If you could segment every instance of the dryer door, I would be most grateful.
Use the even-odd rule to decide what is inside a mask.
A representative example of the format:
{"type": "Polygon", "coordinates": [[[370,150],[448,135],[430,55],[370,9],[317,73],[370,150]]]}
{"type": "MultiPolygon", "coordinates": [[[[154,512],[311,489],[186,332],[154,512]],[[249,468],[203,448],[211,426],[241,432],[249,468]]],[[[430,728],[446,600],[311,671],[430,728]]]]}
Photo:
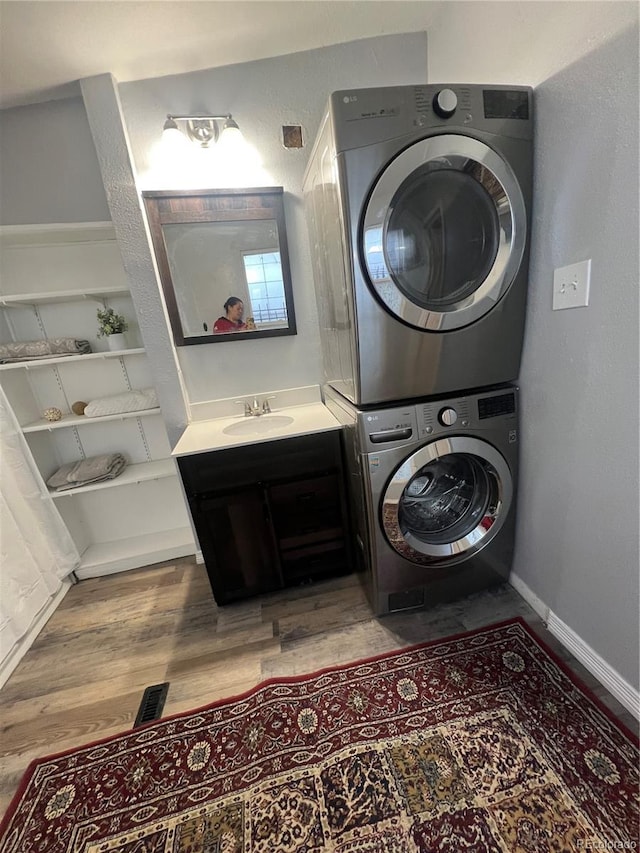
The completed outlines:
{"type": "Polygon", "coordinates": [[[405,460],[394,472],[383,494],[381,508],[383,529],[389,542],[396,551],[408,560],[426,564],[456,562],[477,552],[491,542],[503,525],[513,499],[513,482],[509,467],[503,456],[491,445],[484,441],[468,437],[453,437],[434,441],[422,447],[405,460]]]}
{"type": "Polygon", "coordinates": [[[480,141],[465,136],[449,134],[425,139],[408,147],[389,164],[377,180],[365,209],[360,244],[361,259],[369,285],[386,308],[399,319],[416,328],[442,332],[463,327],[477,320],[492,309],[510,287],[519,269],[524,252],[527,226],[525,204],[518,182],[509,165],[492,149],[480,141]]]}

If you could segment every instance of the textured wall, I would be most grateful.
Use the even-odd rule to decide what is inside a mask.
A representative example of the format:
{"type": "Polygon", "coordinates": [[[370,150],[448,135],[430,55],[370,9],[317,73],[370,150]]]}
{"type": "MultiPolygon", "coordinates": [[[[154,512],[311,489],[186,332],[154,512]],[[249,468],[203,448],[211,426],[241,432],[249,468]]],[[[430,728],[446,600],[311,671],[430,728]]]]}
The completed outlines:
{"type": "Polygon", "coordinates": [[[141,186],[162,189],[150,175],[152,156],[167,113],[182,114],[200,110],[233,114],[247,139],[259,152],[271,184],[283,186],[298,335],[287,337],[186,347],[179,348],[180,363],[191,402],[242,395],[319,383],[322,377],[319,335],[306,227],[301,196],[303,174],[328,95],[340,88],[426,82],[427,62],[426,33],[379,37],[196,73],[125,84],[118,87],[141,186]],[[307,144],[301,149],[284,149],[281,139],[281,125],[301,124],[307,144]]]}
{"type": "Polygon", "coordinates": [[[117,88],[111,75],[105,74],[83,80],[81,84],[88,118],[95,141],[96,151],[111,214],[143,341],[147,353],[170,441],[173,445],[177,440],[187,419],[186,407],[175,350],[170,339],[164,306],[159,297],[153,253],[149,241],[136,186],[133,163],[123,119],[117,88]]]}
{"type": "Polygon", "coordinates": [[[633,0],[586,0],[506,0],[462,0],[440,4],[429,26],[429,77],[431,81],[494,83],[498,82],[536,86],[609,40],[613,35],[638,22],[638,4],[633,0]]]}

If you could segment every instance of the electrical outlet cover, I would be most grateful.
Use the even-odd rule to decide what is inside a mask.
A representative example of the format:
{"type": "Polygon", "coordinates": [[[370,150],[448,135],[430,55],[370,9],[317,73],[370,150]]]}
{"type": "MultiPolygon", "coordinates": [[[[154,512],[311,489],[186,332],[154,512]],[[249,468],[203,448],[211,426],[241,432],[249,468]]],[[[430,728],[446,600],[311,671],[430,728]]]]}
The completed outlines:
{"type": "Polygon", "coordinates": [[[553,310],[558,310],[588,306],[589,300],[591,263],[590,259],[554,270],[553,287],[553,310]]]}

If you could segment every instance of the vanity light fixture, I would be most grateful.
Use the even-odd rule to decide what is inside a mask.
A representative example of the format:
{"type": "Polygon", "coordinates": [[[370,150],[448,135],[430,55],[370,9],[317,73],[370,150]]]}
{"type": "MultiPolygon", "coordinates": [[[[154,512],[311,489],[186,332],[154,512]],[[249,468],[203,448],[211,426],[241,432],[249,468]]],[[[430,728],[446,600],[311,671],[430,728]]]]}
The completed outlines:
{"type": "Polygon", "coordinates": [[[221,115],[168,115],[163,127],[163,138],[170,138],[178,134],[182,137],[182,133],[177,123],[183,122],[186,135],[189,139],[204,148],[208,148],[211,143],[216,143],[219,138],[221,142],[232,144],[243,136],[231,114],[221,115]],[[218,125],[218,121],[222,123],[221,130],[218,125]]]}

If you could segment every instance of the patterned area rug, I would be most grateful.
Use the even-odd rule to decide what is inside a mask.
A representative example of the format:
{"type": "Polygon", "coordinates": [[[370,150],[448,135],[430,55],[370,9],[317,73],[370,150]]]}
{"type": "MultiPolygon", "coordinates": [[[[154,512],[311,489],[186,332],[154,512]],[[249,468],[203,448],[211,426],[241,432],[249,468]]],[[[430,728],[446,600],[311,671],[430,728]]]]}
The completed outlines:
{"type": "Polygon", "coordinates": [[[637,745],[519,619],[474,632],[303,677],[266,682],[247,694],[55,757],[34,761],[0,829],[1,853],[324,853],[461,853],[543,853],[636,848],[639,828],[637,745]]]}

